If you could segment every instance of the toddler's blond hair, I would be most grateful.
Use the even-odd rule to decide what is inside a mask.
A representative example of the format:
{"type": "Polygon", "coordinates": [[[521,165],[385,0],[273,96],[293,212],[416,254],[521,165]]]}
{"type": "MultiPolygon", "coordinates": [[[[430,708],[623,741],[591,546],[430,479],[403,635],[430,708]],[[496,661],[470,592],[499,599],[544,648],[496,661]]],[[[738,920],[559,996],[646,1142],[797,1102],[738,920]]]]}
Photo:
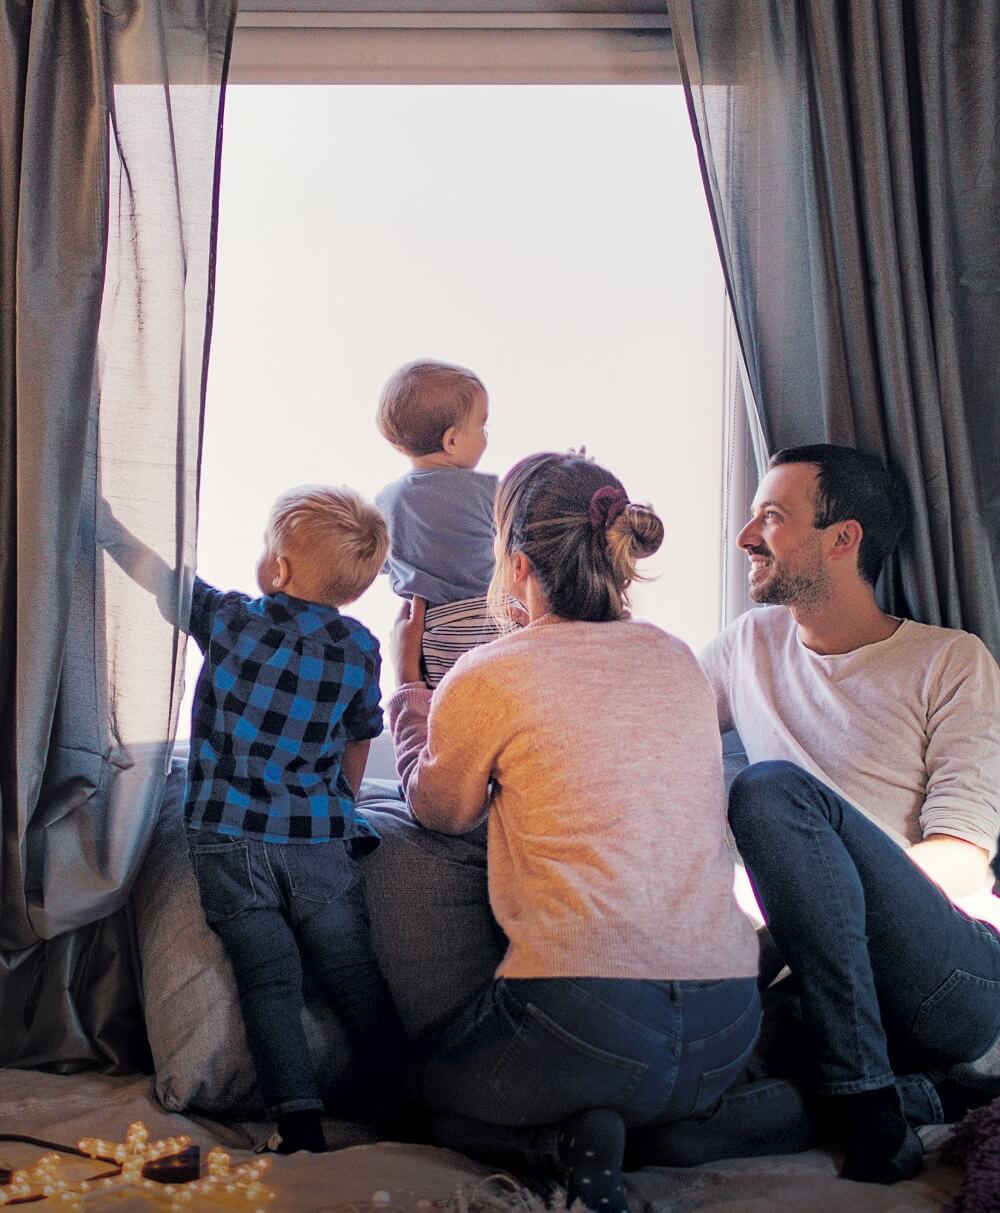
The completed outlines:
{"type": "Polygon", "coordinates": [[[268,522],[269,545],[272,556],[284,556],[292,561],[296,578],[312,600],[339,607],[353,602],[370,587],[383,566],[389,549],[389,536],[384,517],[378,509],[350,487],[305,485],[288,490],[279,497],[272,508],[268,522]]]}
{"type": "Polygon", "coordinates": [[[450,427],[460,423],[468,416],[480,394],[485,395],[485,388],[480,378],[467,368],[439,361],[421,360],[402,365],[389,379],[382,391],[376,414],[378,429],[391,444],[408,455],[416,457],[434,453],[442,449],[444,434],[450,427]]]}

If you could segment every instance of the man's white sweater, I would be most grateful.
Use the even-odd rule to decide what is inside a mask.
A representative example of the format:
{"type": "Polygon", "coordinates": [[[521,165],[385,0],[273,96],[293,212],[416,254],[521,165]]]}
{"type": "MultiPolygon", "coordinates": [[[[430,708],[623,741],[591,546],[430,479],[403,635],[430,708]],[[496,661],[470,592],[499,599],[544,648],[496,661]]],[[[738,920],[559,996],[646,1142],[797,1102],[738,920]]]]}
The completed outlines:
{"type": "MultiPolygon", "coordinates": [[[[780,606],[751,609],[715,639],[700,658],[715,691],[720,725],[737,729],[751,762],[784,759],[802,766],[856,807],[905,848],[934,833],[955,836],[995,853],[1000,825],[1000,668],[982,642],[970,633],[903,620],[892,637],[843,654],[820,655],[804,647],[791,611],[780,606]]],[[[1000,900],[983,891],[957,903],[969,913],[1000,925],[1000,900]]]]}

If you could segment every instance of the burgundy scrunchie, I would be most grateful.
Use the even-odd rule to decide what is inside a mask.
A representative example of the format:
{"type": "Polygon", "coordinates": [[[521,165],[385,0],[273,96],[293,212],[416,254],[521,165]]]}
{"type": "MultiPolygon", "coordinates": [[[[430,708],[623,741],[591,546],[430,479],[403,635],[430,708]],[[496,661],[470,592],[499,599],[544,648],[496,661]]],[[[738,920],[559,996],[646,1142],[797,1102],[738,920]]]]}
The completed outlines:
{"type": "Polygon", "coordinates": [[[592,531],[607,530],[627,508],[629,504],[629,499],[624,491],[613,486],[607,485],[596,490],[591,499],[588,509],[588,516],[592,531]]]}

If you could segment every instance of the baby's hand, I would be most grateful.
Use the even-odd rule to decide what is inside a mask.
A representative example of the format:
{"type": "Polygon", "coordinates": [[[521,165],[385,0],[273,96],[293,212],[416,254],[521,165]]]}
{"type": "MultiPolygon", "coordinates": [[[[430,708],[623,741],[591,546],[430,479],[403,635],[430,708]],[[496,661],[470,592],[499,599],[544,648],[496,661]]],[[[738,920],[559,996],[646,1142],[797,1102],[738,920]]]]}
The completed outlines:
{"type": "Polygon", "coordinates": [[[390,636],[390,648],[398,685],[421,682],[420,661],[426,601],[417,595],[410,600],[404,601],[390,636]]]}
{"type": "Polygon", "coordinates": [[[591,462],[595,462],[595,457],[588,454],[587,448],[586,444],[581,444],[578,448],[568,447],[568,453],[586,459],[591,462]]]}

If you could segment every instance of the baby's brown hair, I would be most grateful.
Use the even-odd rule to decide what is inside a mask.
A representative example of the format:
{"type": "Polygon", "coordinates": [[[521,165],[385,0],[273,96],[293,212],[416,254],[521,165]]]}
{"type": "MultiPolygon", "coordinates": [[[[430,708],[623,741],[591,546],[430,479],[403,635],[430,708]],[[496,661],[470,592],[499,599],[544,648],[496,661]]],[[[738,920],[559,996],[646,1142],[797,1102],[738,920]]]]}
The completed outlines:
{"type": "Polygon", "coordinates": [[[434,453],[442,449],[444,433],[468,416],[480,394],[486,394],[482,380],[467,368],[439,361],[419,360],[404,365],[391,376],[382,391],[376,414],[377,425],[383,436],[395,447],[410,456],[417,457],[434,453]]]}

